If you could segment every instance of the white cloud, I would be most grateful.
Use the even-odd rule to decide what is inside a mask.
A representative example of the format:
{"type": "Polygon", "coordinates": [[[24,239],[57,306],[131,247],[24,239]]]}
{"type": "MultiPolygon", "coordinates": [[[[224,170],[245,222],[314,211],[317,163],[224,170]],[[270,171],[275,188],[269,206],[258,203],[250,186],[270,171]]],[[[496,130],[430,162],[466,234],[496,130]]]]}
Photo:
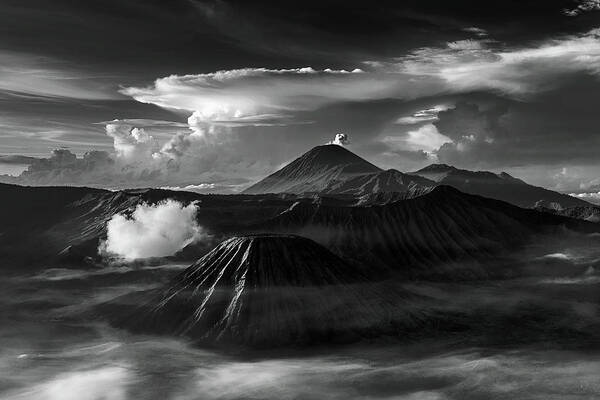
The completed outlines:
{"type": "Polygon", "coordinates": [[[307,121],[293,121],[294,112],[314,110],[327,105],[342,101],[353,101],[379,99],[389,97],[411,98],[422,90],[421,85],[406,79],[399,78],[400,73],[387,71],[383,73],[375,70],[368,72],[358,69],[350,71],[325,69],[321,71],[307,67],[292,69],[280,69],[250,68],[202,74],[178,76],[174,75],[157,79],[154,84],[146,88],[132,87],[123,89],[122,93],[132,97],[138,101],[157,105],[162,107],[183,110],[193,113],[188,123],[195,126],[202,124],[241,125],[283,125],[307,121]]]}
{"type": "Polygon", "coordinates": [[[409,131],[402,135],[398,136],[386,136],[383,140],[383,142],[388,144],[399,150],[417,151],[420,150],[430,153],[434,153],[445,143],[453,142],[450,138],[440,133],[433,124],[426,124],[415,130],[409,131]]]}
{"type": "Polygon", "coordinates": [[[235,193],[241,191],[241,185],[228,184],[214,183],[202,183],[198,184],[194,184],[182,186],[164,186],[160,188],[165,190],[180,191],[186,191],[200,193],[204,194],[209,193],[235,193]]]}
{"type": "Polygon", "coordinates": [[[100,245],[99,252],[106,255],[115,255],[128,261],[153,257],[161,257],[173,255],[187,245],[207,235],[196,222],[197,206],[194,202],[186,206],[176,201],[170,199],[155,205],[143,204],[138,205],[130,216],[123,214],[115,214],[107,224],[107,239],[100,245]]]}
{"type": "Polygon", "coordinates": [[[472,33],[479,37],[484,37],[488,35],[487,31],[481,28],[475,27],[468,27],[463,29],[463,31],[467,32],[472,33]]]}
{"type": "Polygon", "coordinates": [[[483,49],[483,42],[478,40],[470,39],[466,39],[464,40],[460,40],[446,43],[448,48],[454,50],[479,50],[483,49]]]}
{"type": "Polygon", "coordinates": [[[459,92],[473,90],[495,90],[514,95],[525,95],[554,87],[560,83],[560,77],[574,72],[600,73],[600,30],[596,29],[578,36],[570,36],[542,43],[535,47],[499,50],[489,47],[486,40],[466,40],[448,43],[446,47],[434,48],[435,47],[422,48],[405,57],[398,58],[397,64],[388,64],[388,67],[398,68],[402,72],[421,77],[426,76],[440,78],[447,86],[448,90],[459,92]]]}
{"type": "Polygon", "coordinates": [[[398,118],[394,123],[401,125],[411,125],[426,122],[430,122],[438,120],[438,112],[448,110],[450,107],[447,105],[437,105],[428,109],[420,110],[415,112],[411,115],[398,118]]]}
{"type": "Polygon", "coordinates": [[[333,140],[328,142],[327,144],[332,144],[344,146],[344,145],[349,144],[349,138],[347,134],[343,133],[340,133],[336,134],[333,140]]]}
{"type": "MultiPolygon", "coordinates": [[[[365,70],[316,70],[310,67],[285,69],[248,68],[193,75],[176,75],[160,78],[148,87],[126,87],[121,92],[141,102],[190,112],[190,126],[214,125],[237,126],[252,125],[256,126],[283,125],[308,122],[299,117],[298,112],[315,110],[334,103],[376,100],[391,98],[411,99],[443,93],[457,93],[475,90],[495,90],[518,97],[544,90],[560,84],[562,75],[578,72],[600,74],[600,30],[594,30],[577,36],[569,36],[544,42],[534,46],[512,49],[499,48],[497,42],[487,39],[469,39],[450,42],[443,47],[422,48],[395,59],[364,62],[365,70]]],[[[484,33],[477,28],[466,28],[478,35],[484,33]]],[[[411,123],[410,118],[399,123],[411,123]]]]}
{"type": "MultiPolygon", "coordinates": [[[[162,77],[146,87],[126,87],[121,92],[138,101],[185,112],[189,123],[140,119],[115,120],[106,122],[106,134],[112,137],[115,154],[101,167],[74,168],[82,163],[68,163],[73,173],[64,174],[64,163],[56,167],[56,171],[41,171],[49,177],[43,183],[98,183],[106,187],[106,180],[112,180],[115,187],[132,186],[165,186],[182,187],[209,184],[230,185],[223,178],[255,178],[270,171],[280,160],[265,154],[266,150],[241,138],[245,132],[257,133],[250,126],[278,126],[307,123],[319,118],[309,113],[337,103],[399,99],[410,100],[431,96],[491,89],[519,98],[560,85],[568,74],[581,73],[600,74],[600,29],[517,48],[505,48],[487,38],[481,39],[484,31],[475,27],[465,29],[477,38],[450,42],[440,47],[422,48],[397,58],[364,62],[364,69],[342,70],[304,68],[286,69],[249,68],[201,74],[162,77]]],[[[398,118],[393,125],[424,125],[399,136],[395,133],[385,139],[398,149],[434,152],[450,138],[457,142],[458,151],[472,144],[471,134],[479,135],[480,142],[489,144],[495,140],[492,134],[470,130],[453,135],[440,128],[447,136],[440,134],[431,123],[438,122],[438,113],[448,107],[441,105],[398,118]]]]}
{"type": "Polygon", "coordinates": [[[579,0],[578,3],[579,3],[577,7],[570,9],[565,9],[564,12],[566,16],[574,17],[586,12],[592,11],[596,11],[600,10],[600,0],[579,0]]]}
{"type": "Polygon", "coordinates": [[[106,131],[107,135],[113,138],[113,145],[118,158],[122,159],[126,162],[134,162],[137,160],[144,160],[159,150],[159,144],[155,138],[147,134],[144,128],[138,128],[123,124],[117,124],[111,123],[106,125],[106,131]]]}

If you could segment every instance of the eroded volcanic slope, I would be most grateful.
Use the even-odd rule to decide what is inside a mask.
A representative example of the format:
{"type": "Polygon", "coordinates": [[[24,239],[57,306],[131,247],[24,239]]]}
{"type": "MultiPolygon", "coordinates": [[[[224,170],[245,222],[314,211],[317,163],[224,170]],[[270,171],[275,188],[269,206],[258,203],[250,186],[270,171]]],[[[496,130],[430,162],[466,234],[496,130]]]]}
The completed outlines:
{"type": "Polygon", "coordinates": [[[1,185],[0,207],[2,220],[0,227],[0,256],[4,262],[2,269],[20,271],[70,263],[80,266],[91,257],[98,257],[98,244],[106,236],[106,223],[116,212],[128,213],[140,203],[154,204],[166,199],[174,199],[183,203],[198,201],[198,222],[210,235],[211,239],[189,246],[177,256],[182,260],[191,260],[205,254],[219,241],[232,235],[271,232],[297,234],[311,238],[341,256],[368,265],[373,277],[391,273],[410,278],[453,278],[486,277],[492,268],[463,269],[472,261],[481,265],[490,265],[485,261],[511,254],[512,250],[528,243],[532,236],[564,225],[576,230],[600,230],[600,225],[531,210],[525,210],[499,201],[466,194],[446,186],[437,187],[431,191],[411,199],[387,193],[374,194],[361,205],[362,199],[349,201],[345,198],[316,196],[309,198],[291,195],[207,195],[151,189],[113,192],[87,188],[57,188],[1,185]],[[447,266],[462,261],[460,268],[447,266]]]}
{"type": "Polygon", "coordinates": [[[121,211],[136,203],[135,197],[122,192],[115,193],[105,190],[81,187],[28,187],[4,184],[0,184],[0,256],[4,262],[3,269],[28,267],[41,262],[48,263],[61,252],[68,252],[71,246],[76,245],[87,253],[95,253],[98,238],[104,230],[106,221],[111,218],[113,214],[121,211]]]}
{"type": "Polygon", "coordinates": [[[286,166],[246,189],[243,193],[248,194],[279,193],[292,193],[297,194],[322,192],[332,181],[338,181],[362,175],[381,172],[381,169],[339,145],[322,145],[312,149],[290,163],[286,166]]]}
{"type": "Polygon", "coordinates": [[[368,281],[362,269],[345,261],[311,240],[297,236],[265,234],[236,237],[226,240],[175,278],[161,294],[131,314],[115,321],[119,325],[137,331],[186,336],[200,343],[249,346],[258,347],[338,341],[351,341],[364,337],[394,332],[399,324],[409,325],[412,318],[398,308],[411,297],[392,284],[383,289],[368,281]]]}
{"type": "MultiPolygon", "coordinates": [[[[81,265],[85,258],[99,256],[97,251],[100,240],[106,236],[106,223],[117,213],[128,213],[141,203],[155,204],[167,199],[173,199],[185,204],[195,201],[199,201],[198,221],[208,230],[216,236],[237,230],[242,225],[266,220],[288,208],[294,200],[279,196],[202,195],[194,193],[151,189],[127,190],[115,192],[85,187],[32,187],[4,184],[0,184],[0,257],[3,261],[2,270],[16,272],[36,269],[59,264],[63,265],[71,263],[81,265]]],[[[197,258],[197,252],[192,252],[191,257],[197,258]]]]}
{"type": "Polygon", "coordinates": [[[529,242],[533,235],[560,234],[563,228],[586,232],[600,231],[598,225],[573,219],[520,208],[504,202],[463,193],[449,186],[438,186],[429,193],[412,199],[402,200],[378,206],[341,207],[329,204],[325,201],[299,202],[271,220],[256,226],[257,230],[292,233],[311,238],[344,257],[363,263],[372,268],[373,275],[385,271],[411,278],[432,278],[456,279],[484,277],[496,272],[483,266],[481,262],[499,255],[508,256],[512,251],[529,242]],[[467,261],[473,261],[479,266],[474,269],[463,269],[470,265],[467,261]],[[457,261],[461,261],[461,268],[455,265],[449,269],[444,268],[457,261]]]}

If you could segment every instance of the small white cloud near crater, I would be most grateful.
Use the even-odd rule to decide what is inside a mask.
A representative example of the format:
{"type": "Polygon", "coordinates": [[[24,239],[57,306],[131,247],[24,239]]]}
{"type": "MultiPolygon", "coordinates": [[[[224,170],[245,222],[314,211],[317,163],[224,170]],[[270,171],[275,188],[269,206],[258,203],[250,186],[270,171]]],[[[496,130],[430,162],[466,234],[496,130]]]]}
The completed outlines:
{"type": "Polygon", "coordinates": [[[126,215],[122,213],[115,214],[107,223],[107,239],[100,244],[99,253],[108,256],[115,256],[128,261],[156,257],[163,257],[172,255],[186,246],[207,236],[204,230],[198,225],[196,218],[198,207],[196,202],[186,205],[171,199],[155,204],[138,204],[131,215],[126,215]]]}

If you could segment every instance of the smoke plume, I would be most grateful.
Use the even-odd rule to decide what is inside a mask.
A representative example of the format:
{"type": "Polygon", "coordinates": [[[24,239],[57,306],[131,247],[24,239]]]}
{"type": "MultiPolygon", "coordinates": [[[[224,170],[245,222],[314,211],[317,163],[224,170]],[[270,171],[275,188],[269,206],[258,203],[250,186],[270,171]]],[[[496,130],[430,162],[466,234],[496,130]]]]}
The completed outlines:
{"type": "Polygon", "coordinates": [[[343,146],[347,144],[349,144],[349,138],[347,134],[343,133],[338,133],[332,141],[328,142],[328,144],[334,144],[343,146]]]}
{"type": "Polygon", "coordinates": [[[100,245],[99,252],[105,255],[115,255],[128,261],[153,257],[161,257],[173,255],[187,245],[196,241],[206,234],[196,222],[197,206],[194,202],[185,206],[179,202],[170,199],[155,205],[145,204],[139,204],[130,216],[121,213],[115,214],[107,224],[107,239],[100,245]]]}

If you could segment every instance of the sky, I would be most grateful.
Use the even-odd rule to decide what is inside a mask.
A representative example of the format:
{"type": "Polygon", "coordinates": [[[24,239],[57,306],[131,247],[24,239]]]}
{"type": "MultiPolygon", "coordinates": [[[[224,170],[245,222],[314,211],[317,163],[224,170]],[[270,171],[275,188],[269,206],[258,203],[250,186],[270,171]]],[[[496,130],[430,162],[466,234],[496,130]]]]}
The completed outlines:
{"type": "Polygon", "coordinates": [[[275,170],[311,148],[329,141],[339,132],[349,135],[349,149],[382,167],[411,172],[434,162],[475,170],[506,171],[530,183],[592,199],[600,199],[600,115],[600,0],[566,0],[481,2],[472,0],[445,2],[439,0],[356,2],[322,0],[297,2],[209,0],[49,1],[37,0],[3,0],[0,5],[0,174],[6,174],[0,180],[28,184],[66,184],[108,187],[167,187],[209,192],[235,192],[275,170]]]}

